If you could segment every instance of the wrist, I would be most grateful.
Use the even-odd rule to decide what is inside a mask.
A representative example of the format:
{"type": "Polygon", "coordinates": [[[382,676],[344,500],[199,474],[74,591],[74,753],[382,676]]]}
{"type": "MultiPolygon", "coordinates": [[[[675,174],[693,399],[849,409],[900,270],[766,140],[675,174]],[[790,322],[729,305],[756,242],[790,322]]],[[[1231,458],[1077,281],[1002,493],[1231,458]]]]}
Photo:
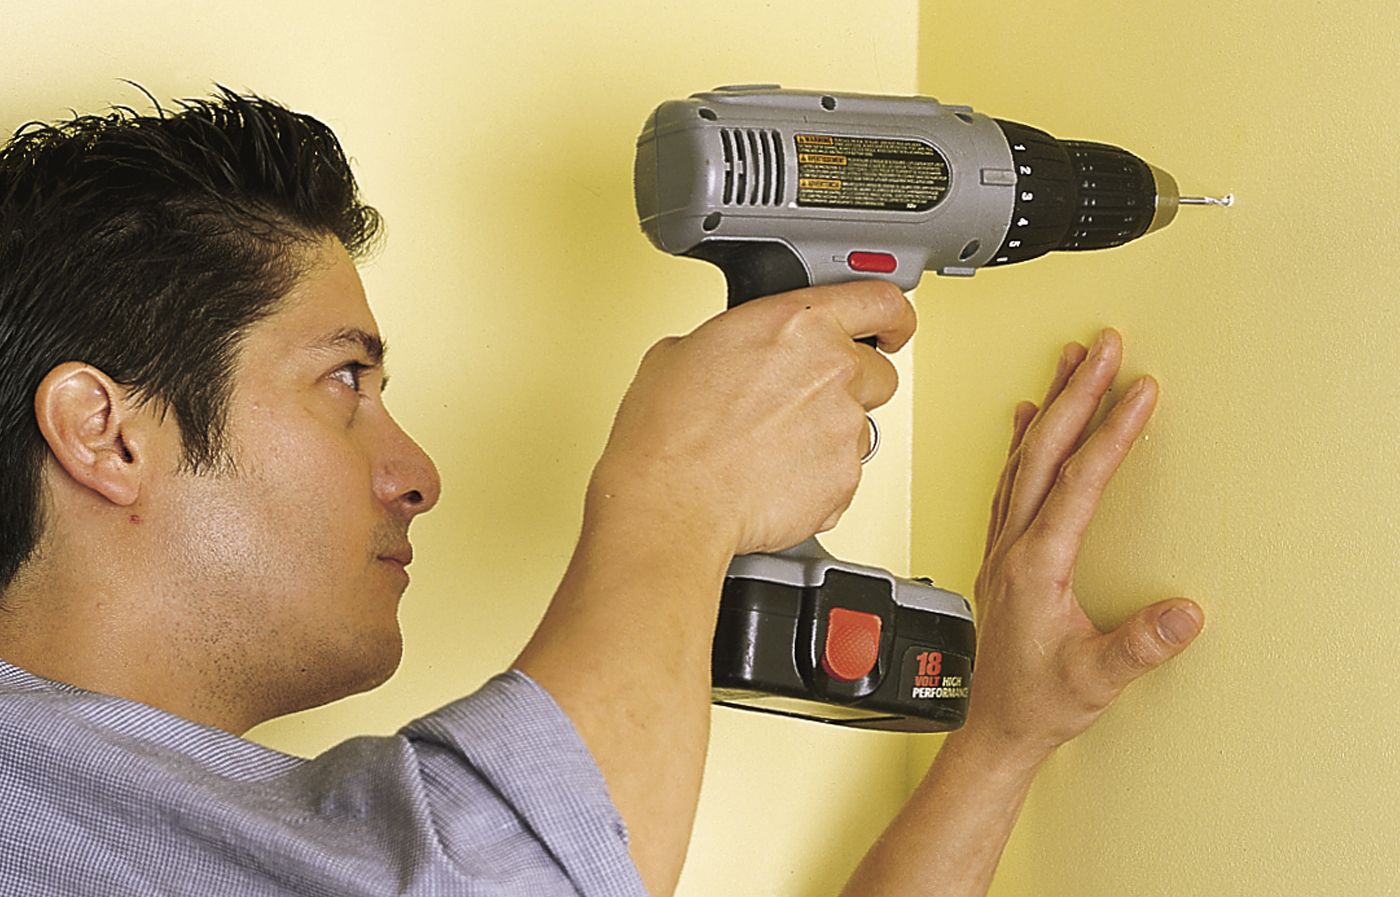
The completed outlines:
{"type": "Polygon", "coordinates": [[[686,554],[706,557],[726,568],[736,552],[738,538],[733,515],[695,500],[695,491],[666,477],[648,477],[630,469],[609,468],[604,458],[595,469],[587,487],[584,512],[584,537],[596,531],[623,532],[642,542],[684,549],[686,554]]]}
{"type": "Polygon", "coordinates": [[[945,752],[974,763],[979,767],[1010,779],[1028,781],[1034,778],[1040,767],[1053,753],[1053,748],[1048,749],[1023,743],[1001,736],[972,724],[968,724],[948,735],[945,739],[940,755],[945,752]]]}
{"type": "Polygon", "coordinates": [[[607,670],[627,681],[631,690],[639,680],[671,688],[681,679],[692,680],[708,694],[710,644],[724,577],[732,557],[725,542],[714,537],[714,529],[696,525],[693,520],[669,507],[657,494],[624,485],[613,486],[596,474],[588,489],[580,538],[543,619],[516,664],[549,688],[536,672],[545,664],[559,666],[563,678],[570,681],[582,657],[608,658],[607,670]]]}

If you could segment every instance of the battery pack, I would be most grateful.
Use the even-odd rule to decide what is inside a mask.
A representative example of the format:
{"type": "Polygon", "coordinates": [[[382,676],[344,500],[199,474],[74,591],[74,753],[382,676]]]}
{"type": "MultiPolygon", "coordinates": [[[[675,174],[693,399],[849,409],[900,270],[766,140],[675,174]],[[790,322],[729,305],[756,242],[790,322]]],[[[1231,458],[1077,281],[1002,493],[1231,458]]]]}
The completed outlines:
{"type": "Polygon", "coordinates": [[[975,628],[967,600],[928,581],[898,578],[883,570],[837,560],[816,546],[820,556],[749,555],[735,558],[725,582],[712,655],[713,699],[716,704],[856,728],[909,732],[940,732],[958,728],[966,719],[975,655],[975,628]]]}

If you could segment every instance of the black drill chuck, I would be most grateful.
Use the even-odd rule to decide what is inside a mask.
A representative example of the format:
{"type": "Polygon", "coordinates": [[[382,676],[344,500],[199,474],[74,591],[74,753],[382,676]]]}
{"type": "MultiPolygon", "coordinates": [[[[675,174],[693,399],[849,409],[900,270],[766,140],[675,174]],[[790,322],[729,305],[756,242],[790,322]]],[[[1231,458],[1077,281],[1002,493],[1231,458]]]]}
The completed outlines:
{"type": "Polygon", "coordinates": [[[1056,250],[1077,251],[1116,247],[1168,224],[1176,209],[1177,190],[1174,179],[1125,150],[1108,144],[1083,141],[1062,141],[1038,129],[998,118],[997,123],[1005,134],[1017,173],[1016,193],[1011,228],[987,267],[1023,262],[1056,250]]]}

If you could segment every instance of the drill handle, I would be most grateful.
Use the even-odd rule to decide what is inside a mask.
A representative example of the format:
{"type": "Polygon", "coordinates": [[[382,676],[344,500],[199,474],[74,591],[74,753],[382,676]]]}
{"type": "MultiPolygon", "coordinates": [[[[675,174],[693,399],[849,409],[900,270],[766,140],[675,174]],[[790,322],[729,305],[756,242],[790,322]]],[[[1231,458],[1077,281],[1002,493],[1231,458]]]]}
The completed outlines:
{"type": "MultiPolygon", "coordinates": [[[[732,308],[757,298],[812,286],[807,268],[797,254],[785,243],[764,241],[704,240],[685,255],[715,264],[724,273],[728,287],[728,307],[732,308]]],[[[876,337],[866,337],[856,340],[874,348],[877,342],[876,337]]]]}
{"type": "Polygon", "coordinates": [[[704,240],[685,254],[715,264],[725,275],[728,287],[728,307],[732,308],[756,298],[808,287],[811,283],[806,267],[796,253],[784,243],[764,241],[704,240]]]}

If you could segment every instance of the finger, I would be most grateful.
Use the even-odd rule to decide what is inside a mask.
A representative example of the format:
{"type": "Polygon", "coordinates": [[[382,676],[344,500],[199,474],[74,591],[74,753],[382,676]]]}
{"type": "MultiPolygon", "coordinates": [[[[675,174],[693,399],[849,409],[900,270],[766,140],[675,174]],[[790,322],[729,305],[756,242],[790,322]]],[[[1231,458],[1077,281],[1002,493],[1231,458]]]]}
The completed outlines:
{"type": "Polygon", "coordinates": [[[1002,530],[1007,519],[1009,505],[1021,459],[1019,449],[1026,433],[1058,397],[1074,372],[1083,361],[1087,353],[1083,346],[1077,343],[1071,343],[1064,346],[1045,398],[1037,410],[1033,405],[1031,416],[1014,436],[995,507],[994,517],[998,535],[1002,530]]]}
{"type": "Polygon", "coordinates": [[[1079,442],[1121,365],[1122,348],[1121,337],[1113,329],[1105,329],[1085,360],[1074,369],[1063,389],[1048,408],[1043,408],[1024,438],[1019,450],[1020,458],[1012,485],[1005,529],[1006,537],[1018,539],[1034,519],[1059,474],[1060,469],[1079,442]]]}
{"type": "Polygon", "coordinates": [[[1097,638],[1095,642],[1097,669],[1108,689],[1116,693],[1140,676],[1180,653],[1200,634],[1204,624],[1204,613],[1198,605],[1186,599],[1174,599],[1155,604],[1139,612],[1116,629],[1097,638]]]}
{"type": "Polygon", "coordinates": [[[1014,479],[1014,466],[1017,460],[1017,450],[1038,409],[1034,403],[1027,401],[1018,403],[1013,416],[1013,432],[1008,454],[1008,461],[1001,474],[992,503],[986,545],[984,551],[984,560],[989,557],[1000,533],[1005,519],[1007,496],[1009,492],[1008,484],[1014,479]]]}
{"type": "Polygon", "coordinates": [[[853,340],[875,335],[880,349],[893,353],[903,347],[913,335],[917,327],[917,318],[913,305],[894,284],[882,280],[865,279],[810,288],[785,294],[788,298],[799,298],[807,307],[830,315],[853,340]]]}
{"type": "Polygon", "coordinates": [[[877,424],[874,423],[874,419],[867,414],[866,425],[863,429],[860,441],[859,454],[859,458],[867,458],[875,444],[877,424]]]}
{"type": "Polygon", "coordinates": [[[1089,351],[1076,341],[1068,344],[1063,348],[1055,374],[1052,379],[1044,399],[1040,404],[1041,415],[1048,411],[1067,385],[1071,377],[1087,357],[1089,351]]]}
{"type": "Polygon", "coordinates": [[[1026,530],[1026,544],[1034,562],[1056,575],[1067,578],[1072,570],[1084,536],[1105,489],[1145,426],[1154,409],[1158,393],[1155,379],[1143,376],[1134,384],[1078,452],[1065,463],[1034,521],[1026,530]]]}
{"type": "Polygon", "coordinates": [[[875,409],[887,403],[897,391],[899,379],[897,370],[891,361],[875,349],[863,344],[853,343],[852,347],[860,360],[848,389],[853,398],[867,410],[875,409]]]}
{"type": "MultiPolygon", "coordinates": [[[[1046,390],[1046,396],[1038,409],[1033,411],[1025,427],[1019,429],[1012,439],[1004,477],[1005,493],[997,502],[1000,519],[1007,519],[1007,503],[1011,498],[1011,488],[1015,486],[1016,470],[1021,464],[1021,455],[1015,450],[1020,448],[1027,431],[1059,397],[1070,377],[1084,360],[1088,350],[1077,343],[1067,343],[1060,353],[1060,359],[1050,380],[1050,388],[1046,390]]],[[[1016,406],[1016,413],[1021,413],[1021,406],[1016,406]]]]}
{"type": "Polygon", "coordinates": [[[998,537],[1003,530],[1021,459],[1018,450],[1029,427],[1039,419],[1061,393],[1072,375],[1085,359],[1088,350],[1075,341],[1064,346],[1055,371],[1044,399],[1038,410],[1031,404],[1031,415],[1013,436],[1008,461],[998,488],[998,495],[994,502],[992,519],[984,559],[989,557],[998,537]]]}
{"type": "Polygon", "coordinates": [[[1017,453],[1026,433],[1038,414],[1040,408],[1035,403],[1028,401],[1021,401],[1016,407],[1013,417],[1013,433],[1008,452],[1008,458],[1017,453]]]}

